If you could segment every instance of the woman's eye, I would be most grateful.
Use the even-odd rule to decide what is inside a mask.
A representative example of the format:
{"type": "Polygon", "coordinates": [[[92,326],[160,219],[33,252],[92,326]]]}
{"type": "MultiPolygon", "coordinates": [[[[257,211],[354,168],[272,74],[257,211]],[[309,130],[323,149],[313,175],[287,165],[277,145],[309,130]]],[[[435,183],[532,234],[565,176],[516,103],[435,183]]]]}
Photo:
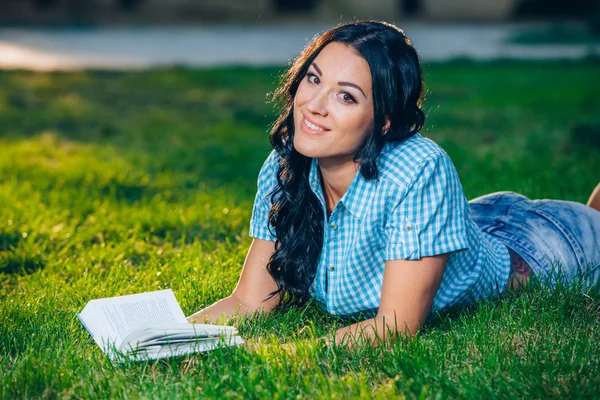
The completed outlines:
{"type": "Polygon", "coordinates": [[[346,92],[342,92],[341,97],[342,95],[342,100],[347,103],[354,103],[355,101],[353,97],[348,93],[346,92]]]}
{"type": "Polygon", "coordinates": [[[315,75],[311,73],[308,73],[307,76],[308,81],[312,83],[318,84],[320,82],[319,78],[315,75]]]}

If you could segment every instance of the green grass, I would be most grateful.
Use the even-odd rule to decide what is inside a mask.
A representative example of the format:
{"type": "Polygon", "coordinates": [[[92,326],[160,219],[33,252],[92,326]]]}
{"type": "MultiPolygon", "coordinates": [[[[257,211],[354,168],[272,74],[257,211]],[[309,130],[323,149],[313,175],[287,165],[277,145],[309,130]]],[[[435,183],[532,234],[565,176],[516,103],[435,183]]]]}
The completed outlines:
{"type": "MultiPolygon", "coordinates": [[[[237,68],[212,70],[169,69],[127,73],[107,72],[37,73],[18,71],[0,72],[0,366],[1,398],[176,398],[199,397],[272,398],[387,398],[393,395],[414,398],[508,398],[553,397],[594,398],[600,391],[600,295],[562,286],[551,293],[534,283],[520,295],[509,293],[469,308],[457,307],[432,319],[418,338],[389,346],[310,349],[303,340],[329,333],[348,322],[328,316],[316,304],[284,314],[237,321],[243,337],[267,342],[260,352],[250,354],[240,349],[226,349],[178,359],[112,366],[74,315],[91,299],[173,288],[186,316],[230,293],[235,285],[250,241],[248,227],[258,171],[270,148],[266,134],[275,114],[265,95],[274,89],[281,70],[237,68]],[[293,357],[283,354],[277,343],[298,340],[299,352],[293,357]]],[[[570,63],[514,63],[426,65],[428,120],[423,134],[442,144],[456,165],[468,198],[500,190],[513,190],[534,198],[556,198],[585,202],[600,175],[600,69],[597,61],[570,63]]]]}

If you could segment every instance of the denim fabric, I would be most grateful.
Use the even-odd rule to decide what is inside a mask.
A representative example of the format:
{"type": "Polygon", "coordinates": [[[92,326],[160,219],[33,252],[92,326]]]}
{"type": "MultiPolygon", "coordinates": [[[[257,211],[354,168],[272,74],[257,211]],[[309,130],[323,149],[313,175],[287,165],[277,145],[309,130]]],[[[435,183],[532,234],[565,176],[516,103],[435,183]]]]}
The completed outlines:
{"type": "Polygon", "coordinates": [[[580,279],[588,286],[598,285],[600,281],[600,212],[580,203],[558,200],[531,200],[524,196],[513,192],[497,192],[474,199],[469,202],[472,220],[484,231],[495,237],[522,257],[530,266],[534,274],[550,287],[554,287],[559,280],[565,285],[580,279]]]}

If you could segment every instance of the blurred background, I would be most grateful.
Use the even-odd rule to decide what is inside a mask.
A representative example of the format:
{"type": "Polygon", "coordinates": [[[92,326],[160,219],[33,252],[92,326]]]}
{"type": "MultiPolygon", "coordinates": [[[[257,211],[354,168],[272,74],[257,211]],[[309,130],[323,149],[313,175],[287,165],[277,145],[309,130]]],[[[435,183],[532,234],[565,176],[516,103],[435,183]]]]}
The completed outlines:
{"type": "Polygon", "coordinates": [[[371,18],[385,20],[403,27],[416,45],[423,59],[443,61],[456,58],[486,59],[495,58],[579,58],[599,55],[600,15],[600,2],[595,0],[377,0],[151,0],[0,0],[0,68],[65,69],[86,67],[127,68],[177,64],[190,66],[243,64],[262,65],[282,64],[292,59],[313,36],[340,22],[371,18]]]}
{"type": "Polygon", "coordinates": [[[336,21],[340,18],[375,18],[394,19],[403,18],[433,20],[467,20],[472,21],[542,19],[563,19],[568,18],[584,20],[598,19],[598,2],[594,0],[380,0],[232,0],[225,1],[217,0],[2,0],[0,4],[0,22],[11,24],[66,24],[180,23],[245,21],[243,22],[269,22],[292,18],[307,21],[336,21]]]}

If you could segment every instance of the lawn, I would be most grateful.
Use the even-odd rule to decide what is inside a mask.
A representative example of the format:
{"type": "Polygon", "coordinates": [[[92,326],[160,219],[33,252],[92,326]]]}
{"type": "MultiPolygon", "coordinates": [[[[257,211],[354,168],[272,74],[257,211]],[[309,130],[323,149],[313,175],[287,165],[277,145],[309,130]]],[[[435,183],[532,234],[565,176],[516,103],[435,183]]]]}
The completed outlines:
{"type": "MultiPolygon", "coordinates": [[[[328,316],[316,303],[290,312],[234,321],[243,337],[265,342],[261,350],[252,354],[231,348],[175,359],[112,366],[74,315],[91,299],[172,288],[186,316],[228,294],[235,286],[249,244],[248,227],[258,171],[270,149],[268,130],[277,113],[266,95],[275,89],[282,69],[272,68],[185,69],[179,68],[134,72],[87,71],[67,73],[37,73],[22,71],[0,71],[0,366],[1,398],[186,398],[190,397],[277,398],[387,398],[394,395],[412,398],[593,398],[600,393],[600,294],[562,286],[551,293],[535,282],[521,294],[507,293],[471,307],[457,307],[434,317],[415,340],[355,349],[310,347],[305,343],[350,322],[328,316]],[[297,340],[299,349],[295,357],[284,354],[278,343],[297,340]]],[[[572,63],[466,62],[426,65],[428,119],[423,134],[441,144],[457,167],[467,198],[501,190],[513,190],[534,198],[556,198],[584,202],[600,178],[600,65],[597,59],[572,63]]]]}

